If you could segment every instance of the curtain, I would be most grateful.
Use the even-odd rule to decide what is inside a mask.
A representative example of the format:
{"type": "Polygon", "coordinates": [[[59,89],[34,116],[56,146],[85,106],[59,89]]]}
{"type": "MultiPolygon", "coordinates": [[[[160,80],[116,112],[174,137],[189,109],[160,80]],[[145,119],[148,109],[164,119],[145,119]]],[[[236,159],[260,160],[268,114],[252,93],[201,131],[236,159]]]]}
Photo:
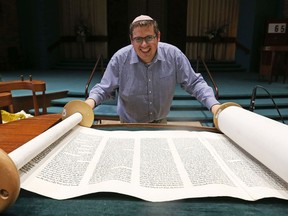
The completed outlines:
{"type": "Polygon", "coordinates": [[[65,59],[95,59],[100,53],[105,59],[107,56],[108,45],[107,42],[96,41],[98,40],[87,41],[87,36],[107,36],[107,5],[106,0],[60,0],[60,18],[61,28],[60,30],[62,38],[66,38],[65,42],[61,44],[61,48],[62,54],[65,59]],[[74,40],[69,41],[69,38],[75,38],[76,36],[76,41],[74,40]]]}
{"type": "Polygon", "coordinates": [[[284,3],[283,14],[285,18],[288,18],[288,0],[284,0],[284,3]]]}
{"type": "Polygon", "coordinates": [[[231,42],[231,39],[236,38],[237,33],[237,29],[239,8],[239,0],[188,0],[187,15],[187,36],[193,37],[195,40],[186,42],[186,54],[189,59],[195,59],[199,56],[205,59],[226,60],[235,60],[235,54],[236,46],[235,42],[231,42]],[[217,38],[213,38],[213,34],[214,30],[222,30],[220,34],[216,35],[221,37],[221,41],[225,41],[227,42],[217,42],[217,38]],[[228,44],[227,39],[231,38],[229,43],[228,44]]]}

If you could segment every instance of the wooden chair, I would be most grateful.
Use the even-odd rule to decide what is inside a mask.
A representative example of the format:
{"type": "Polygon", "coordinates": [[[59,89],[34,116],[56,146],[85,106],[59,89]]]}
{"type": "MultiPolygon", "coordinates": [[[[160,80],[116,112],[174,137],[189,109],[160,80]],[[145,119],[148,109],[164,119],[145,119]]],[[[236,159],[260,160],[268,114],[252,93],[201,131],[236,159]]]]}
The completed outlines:
{"type": "MultiPolygon", "coordinates": [[[[14,112],[13,106],[13,102],[12,95],[10,92],[1,92],[0,95],[0,111],[2,107],[7,107],[9,112],[12,113],[14,112]]],[[[2,116],[0,112],[0,124],[2,124],[2,116]]]]}
{"type": "Polygon", "coordinates": [[[38,100],[36,92],[42,92],[42,95],[39,95],[40,98],[42,103],[41,107],[42,109],[42,114],[46,114],[47,112],[46,99],[46,93],[45,95],[46,88],[46,84],[44,81],[36,80],[16,80],[18,81],[14,81],[0,82],[0,107],[8,107],[8,108],[10,112],[14,112],[13,100],[12,96],[12,91],[17,90],[31,90],[32,92],[32,98],[33,102],[34,114],[36,116],[40,115],[40,112],[38,100]]]}

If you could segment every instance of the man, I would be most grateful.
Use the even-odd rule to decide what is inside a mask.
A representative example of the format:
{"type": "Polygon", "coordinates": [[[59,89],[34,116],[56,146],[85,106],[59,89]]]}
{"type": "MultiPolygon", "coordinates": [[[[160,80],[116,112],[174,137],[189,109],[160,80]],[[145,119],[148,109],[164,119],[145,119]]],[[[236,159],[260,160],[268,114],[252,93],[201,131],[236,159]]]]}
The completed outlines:
{"type": "Polygon", "coordinates": [[[157,22],[147,15],[142,15],[135,18],[130,25],[130,38],[131,44],[121,49],[114,54],[109,63],[100,83],[96,84],[91,90],[88,98],[85,102],[93,108],[107,99],[117,90],[118,94],[117,111],[121,122],[126,123],[164,123],[169,112],[175,91],[176,84],[180,84],[183,89],[196,98],[214,114],[220,105],[214,96],[213,90],[207,84],[201,75],[194,72],[188,59],[178,48],[169,44],[160,42],[160,33],[157,22]]]}

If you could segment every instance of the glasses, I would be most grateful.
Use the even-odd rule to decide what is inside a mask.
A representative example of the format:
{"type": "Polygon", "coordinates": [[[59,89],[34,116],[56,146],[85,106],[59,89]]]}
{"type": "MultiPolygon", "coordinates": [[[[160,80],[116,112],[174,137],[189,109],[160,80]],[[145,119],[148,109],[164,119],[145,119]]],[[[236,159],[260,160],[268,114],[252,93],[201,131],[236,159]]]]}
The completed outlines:
{"type": "Polygon", "coordinates": [[[156,37],[156,35],[149,35],[145,37],[137,37],[133,38],[133,42],[134,41],[137,43],[142,44],[144,39],[146,43],[148,43],[155,39],[156,37]]]}

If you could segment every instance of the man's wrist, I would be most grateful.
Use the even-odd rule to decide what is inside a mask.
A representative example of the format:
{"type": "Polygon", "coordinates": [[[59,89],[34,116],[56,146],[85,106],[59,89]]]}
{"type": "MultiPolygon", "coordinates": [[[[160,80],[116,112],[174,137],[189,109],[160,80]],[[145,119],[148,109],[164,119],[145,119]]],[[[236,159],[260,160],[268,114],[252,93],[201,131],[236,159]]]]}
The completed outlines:
{"type": "Polygon", "coordinates": [[[214,104],[211,108],[211,113],[212,111],[213,115],[215,115],[217,111],[220,107],[222,105],[218,104],[214,104]]]}
{"type": "Polygon", "coordinates": [[[93,109],[96,107],[96,101],[94,99],[90,98],[88,98],[88,100],[87,98],[85,102],[93,109]]]}

